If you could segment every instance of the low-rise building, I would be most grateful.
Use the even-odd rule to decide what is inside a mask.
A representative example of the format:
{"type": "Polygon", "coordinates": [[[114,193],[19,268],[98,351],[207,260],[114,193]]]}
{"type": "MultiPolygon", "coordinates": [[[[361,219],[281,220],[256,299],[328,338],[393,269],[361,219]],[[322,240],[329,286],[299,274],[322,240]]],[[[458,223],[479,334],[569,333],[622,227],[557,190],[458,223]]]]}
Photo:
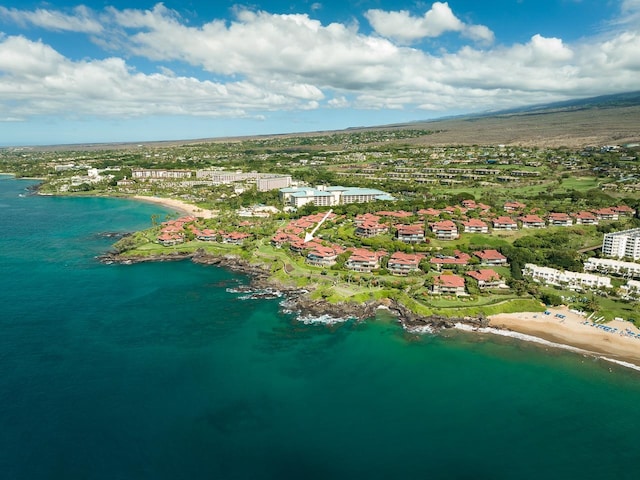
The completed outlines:
{"type": "Polygon", "coordinates": [[[399,224],[395,226],[396,230],[396,236],[398,240],[403,242],[412,244],[415,243],[421,243],[425,241],[425,232],[423,224],[413,224],[409,225],[399,224]]]}
{"type": "Polygon", "coordinates": [[[465,273],[469,276],[473,278],[478,282],[478,286],[480,289],[499,288],[506,288],[506,285],[500,275],[492,269],[480,269],[478,270],[472,271],[465,273]]]}
{"type": "Polygon", "coordinates": [[[387,254],[384,252],[375,252],[365,248],[353,248],[351,254],[345,263],[347,269],[359,272],[367,273],[380,268],[379,259],[387,254]]]}
{"type": "Polygon", "coordinates": [[[570,216],[566,213],[557,212],[553,212],[548,215],[547,219],[550,226],[562,226],[567,227],[573,225],[573,221],[570,216]]]}
{"type": "Polygon", "coordinates": [[[357,226],[355,231],[355,235],[360,237],[367,238],[382,234],[388,232],[388,227],[386,224],[382,224],[375,222],[363,222],[357,226]]]}
{"type": "Polygon", "coordinates": [[[602,273],[613,274],[632,277],[640,277],[640,263],[628,262],[606,258],[589,258],[584,263],[584,271],[594,271],[602,273]]]}
{"type": "Polygon", "coordinates": [[[391,275],[405,276],[412,272],[418,271],[420,262],[425,256],[421,254],[411,254],[398,251],[392,254],[388,261],[387,269],[391,275]]]}
{"type": "Polygon", "coordinates": [[[522,228],[545,228],[546,224],[544,220],[537,215],[531,214],[529,215],[525,215],[518,218],[522,224],[522,228]]]}
{"type": "Polygon", "coordinates": [[[449,275],[441,275],[434,277],[432,289],[432,294],[443,294],[461,296],[466,295],[465,286],[465,279],[457,275],[451,274],[449,275]]]}
{"type": "Polygon", "coordinates": [[[469,233],[488,233],[488,224],[481,220],[473,218],[462,222],[464,228],[464,232],[469,233]]]}
{"type": "Polygon", "coordinates": [[[586,211],[582,211],[572,215],[574,216],[576,225],[598,225],[598,219],[593,213],[586,211]]]}
{"type": "Polygon", "coordinates": [[[504,216],[499,216],[493,220],[493,230],[505,230],[509,231],[518,229],[517,222],[510,217],[504,216]]]}
{"type": "Polygon", "coordinates": [[[454,250],[454,256],[447,256],[439,254],[433,257],[429,260],[430,264],[434,266],[439,269],[443,266],[447,265],[458,266],[464,266],[468,265],[471,258],[471,256],[465,253],[458,250],[454,250]]]}
{"type": "Polygon", "coordinates": [[[327,267],[334,265],[336,262],[338,255],[344,252],[345,250],[335,245],[331,246],[326,246],[318,244],[314,244],[316,245],[311,249],[307,255],[306,260],[307,263],[314,266],[327,267]]]}
{"type": "Polygon", "coordinates": [[[611,278],[604,276],[577,272],[563,271],[548,267],[543,267],[533,264],[526,264],[523,270],[523,275],[531,278],[535,281],[548,285],[565,287],[571,289],[586,289],[611,288],[611,278]]]}
{"type": "Polygon", "coordinates": [[[456,224],[450,220],[445,220],[433,223],[431,226],[431,230],[435,235],[437,239],[442,240],[454,240],[458,238],[458,232],[456,224]]]}
{"type": "Polygon", "coordinates": [[[478,258],[479,258],[482,265],[494,265],[494,266],[507,264],[507,258],[498,251],[494,249],[486,249],[488,250],[476,251],[472,253],[478,258]]]}
{"type": "Polygon", "coordinates": [[[613,221],[617,221],[619,218],[618,212],[612,208],[602,208],[600,209],[593,210],[593,212],[599,220],[613,221]]]}
{"type": "Polygon", "coordinates": [[[520,211],[526,208],[526,204],[521,203],[516,201],[512,201],[510,202],[506,202],[503,207],[504,211],[507,212],[515,212],[520,211]]]}

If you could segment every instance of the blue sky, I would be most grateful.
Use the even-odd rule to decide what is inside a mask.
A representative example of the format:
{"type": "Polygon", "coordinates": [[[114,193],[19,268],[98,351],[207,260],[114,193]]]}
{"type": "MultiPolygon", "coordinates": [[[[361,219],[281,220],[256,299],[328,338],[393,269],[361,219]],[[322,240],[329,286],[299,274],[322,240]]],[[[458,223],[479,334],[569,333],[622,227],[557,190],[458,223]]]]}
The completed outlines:
{"type": "Polygon", "coordinates": [[[6,0],[0,5],[0,145],[18,145],[166,140],[326,130],[420,120],[620,92],[640,90],[640,0],[451,0],[447,2],[387,0],[325,1],[173,1],[109,0],[89,2],[6,0]]]}

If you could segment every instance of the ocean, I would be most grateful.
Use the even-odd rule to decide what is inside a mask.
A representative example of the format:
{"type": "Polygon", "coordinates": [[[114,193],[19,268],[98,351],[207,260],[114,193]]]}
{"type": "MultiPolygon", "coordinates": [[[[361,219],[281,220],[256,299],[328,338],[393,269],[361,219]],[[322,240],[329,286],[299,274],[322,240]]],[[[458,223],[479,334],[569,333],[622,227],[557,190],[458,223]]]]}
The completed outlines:
{"type": "Polygon", "coordinates": [[[279,299],[249,299],[234,288],[248,284],[248,278],[213,266],[195,265],[188,261],[104,266],[96,258],[114,243],[105,233],[134,231],[151,225],[151,214],[168,214],[162,207],[122,199],[30,197],[25,189],[35,182],[0,176],[0,479],[474,479],[638,479],[640,407],[640,372],[557,349],[495,336],[452,331],[439,335],[410,335],[385,314],[365,322],[307,323],[282,310],[279,299]]]}

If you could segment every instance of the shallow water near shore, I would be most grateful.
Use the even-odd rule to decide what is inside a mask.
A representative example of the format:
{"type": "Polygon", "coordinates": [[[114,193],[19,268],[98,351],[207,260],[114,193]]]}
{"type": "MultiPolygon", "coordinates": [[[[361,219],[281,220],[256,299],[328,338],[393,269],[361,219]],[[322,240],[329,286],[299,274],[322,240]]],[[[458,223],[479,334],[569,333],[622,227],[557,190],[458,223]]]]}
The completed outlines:
{"type": "Polygon", "coordinates": [[[19,196],[30,183],[0,176],[0,471],[5,479],[193,479],[384,478],[476,479],[635,478],[640,454],[635,444],[640,417],[640,373],[578,354],[505,338],[453,331],[438,336],[406,334],[387,314],[365,323],[307,324],[280,312],[279,299],[249,299],[235,288],[249,279],[218,268],[185,262],[103,266],[95,258],[114,241],[101,233],[130,231],[148,226],[153,213],[167,213],[158,206],[117,199],[19,196]]]}

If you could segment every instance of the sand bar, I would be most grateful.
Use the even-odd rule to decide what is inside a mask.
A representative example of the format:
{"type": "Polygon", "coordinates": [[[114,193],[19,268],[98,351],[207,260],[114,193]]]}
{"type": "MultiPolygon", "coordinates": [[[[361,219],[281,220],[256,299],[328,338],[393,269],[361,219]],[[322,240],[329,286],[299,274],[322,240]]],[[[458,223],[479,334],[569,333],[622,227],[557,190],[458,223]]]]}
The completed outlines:
{"type": "Polygon", "coordinates": [[[148,196],[136,195],[131,198],[138,200],[144,201],[161,205],[200,218],[212,218],[218,215],[216,211],[209,210],[198,207],[180,200],[153,196],[148,196]]]}
{"type": "Polygon", "coordinates": [[[597,326],[593,322],[578,314],[570,312],[567,307],[557,307],[546,310],[551,314],[523,312],[510,314],[500,314],[489,317],[491,326],[496,328],[505,329],[544,339],[555,343],[572,346],[605,357],[640,365],[640,330],[629,322],[616,320],[597,326]],[[563,319],[555,315],[564,315],[563,319]]]}

